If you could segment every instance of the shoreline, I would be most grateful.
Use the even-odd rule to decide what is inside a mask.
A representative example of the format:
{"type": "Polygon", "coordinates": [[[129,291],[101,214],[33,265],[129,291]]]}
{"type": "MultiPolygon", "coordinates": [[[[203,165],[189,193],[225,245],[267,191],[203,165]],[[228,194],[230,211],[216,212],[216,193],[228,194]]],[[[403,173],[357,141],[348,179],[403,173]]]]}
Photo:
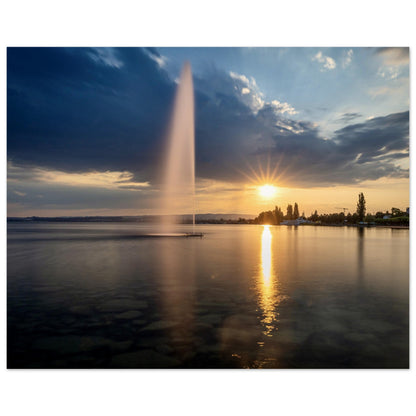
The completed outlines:
{"type": "MultiPolygon", "coordinates": [[[[51,223],[73,223],[77,224],[94,223],[113,223],[136,224],[146,225],[159,224],[158,222],[146,221],[139,221],[132,219],[130,221],[125,218],[121,220],[119,219],[111,219],[103,217],[101,220],[96,217],[88,218],[80,218],[44,217],[31,218],[31,217],[18,218],[16,217],[7,218],[7,224],[12,223],[24,223],[28,224],[51,223]]],[[[337,223],[331,224],[316,224],[312,223],[294,224],[257,224],[250,222],[241,222],[233,220],[227,220],[222,222],[218,221],[196,221],[196,225],[261,225],[282,226],[297,227],[301,226],[318,227],[345,227],[370,228],[410,229],[409,225],[367,224],[341,224],[337,223]]],[[[184,223],[179,223],[176,225],[192,225],[192,223],[186,222],[184,223]]]]}

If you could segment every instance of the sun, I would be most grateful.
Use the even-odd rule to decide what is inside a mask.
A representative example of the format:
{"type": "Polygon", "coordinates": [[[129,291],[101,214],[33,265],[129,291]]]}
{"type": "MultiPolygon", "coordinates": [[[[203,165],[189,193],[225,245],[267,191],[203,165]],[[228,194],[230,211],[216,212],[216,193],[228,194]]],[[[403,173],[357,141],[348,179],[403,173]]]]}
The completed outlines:
{"type": "Polygon", "coordinates": [[[271,162],[270,156],[265,159],[259,157],[257,160],[258,166],[256,170],[251,164],[247,162],[247,167],[250,172],[245,172],[243,169],[238,171],[247,178],[251,184],[247,186],[254,191],[265,200],[269,200],[276,196],[280,191],[279,187],[272,184],[280,184],[284,183],[284,175],[285,169],[280,169],[281,159],[271,162]]]}
{"type": "Polygon", "coordinates": [[[265,198],[271,198],[276,195],[277,191],[277,187],[273,186],[275,185],[266,184],[265,185],[259,186],[258,189],[261,196],[265,198]]]}

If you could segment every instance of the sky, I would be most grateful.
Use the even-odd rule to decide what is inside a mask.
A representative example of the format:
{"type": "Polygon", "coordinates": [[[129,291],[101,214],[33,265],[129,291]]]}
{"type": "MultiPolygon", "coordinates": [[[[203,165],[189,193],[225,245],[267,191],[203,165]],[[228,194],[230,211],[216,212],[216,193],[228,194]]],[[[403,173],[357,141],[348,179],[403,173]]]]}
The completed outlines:
{"type": "Polygon", "coordinates": [[[7,48],[7,126],[8,216],[131,215],[163,213],[158,203],[163,175],[166,144],[176,88],[183,63],[188,60],[192,66],[195,98],[196,208],[198,213],[236,213],[256,215],[261,211],[298,202],[300,212],[339,212],[343,207],[354,213],[359,192],[364,192],[369,212],[390,210],[393,206],[403,209],[409,206],[409,48],[343,48],[7,48]],[[273,196],[261,196],[258,188],[265,183],[276,186],[273,196]]]}

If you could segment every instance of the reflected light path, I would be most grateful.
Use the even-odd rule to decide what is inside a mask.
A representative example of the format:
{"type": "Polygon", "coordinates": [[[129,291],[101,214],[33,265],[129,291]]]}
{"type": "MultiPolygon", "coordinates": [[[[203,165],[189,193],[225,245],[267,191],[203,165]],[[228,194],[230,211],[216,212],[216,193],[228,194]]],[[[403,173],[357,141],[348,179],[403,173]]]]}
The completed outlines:
{"type": "Polygon", "coordinates": [[[270,230],[270,226],[265,224],[262,236],[262,243],[261,250],[262,264],[261,262],[262,269],[262,273],[264,282],[270,283],[271,273],[271,248],[272,236],[270,230]]]}
{"type": "Polygon", "coordinates": [[[272,265],[272,236],[269,225],[265,225],[262,233],[261,256],[261,275],[258,281],[259,304],[262,311],[262,317],[261,321],[264,327],[263,333],[268,336],[271,336],[271,333],[275,326],[274,323],[276,319],[277,313],[275,309],[277,297],[273,272],[272,265]]]}

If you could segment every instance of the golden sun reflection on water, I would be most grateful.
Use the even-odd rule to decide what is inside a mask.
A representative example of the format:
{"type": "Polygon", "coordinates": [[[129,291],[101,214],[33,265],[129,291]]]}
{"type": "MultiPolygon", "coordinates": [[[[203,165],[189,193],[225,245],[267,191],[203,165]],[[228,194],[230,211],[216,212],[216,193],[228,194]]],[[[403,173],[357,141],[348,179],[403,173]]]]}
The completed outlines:
{"type": "Polygon", "coordinates": [[[262,263],[261,262],[262,269],[262,273],[264,282],[270,283],[271,273],[271,247],[272,237],[269,225],[265,225],[263,230],[262,237],[261,253],[262,263]]]}
{"type": "Polygon", "coordinates": [[[275,277],[272,266],[272,236],[269,225],[264,225],[262,236],[261,253],[261,275],[258,281],[259,304],[262,311],[262,317],[261,321],[264,327],[263,333],[268,336],[271,336],[271,333],[274,328],[274,324],[277,315],[276,308],[276,302],[277,298],[275,277]]]}

